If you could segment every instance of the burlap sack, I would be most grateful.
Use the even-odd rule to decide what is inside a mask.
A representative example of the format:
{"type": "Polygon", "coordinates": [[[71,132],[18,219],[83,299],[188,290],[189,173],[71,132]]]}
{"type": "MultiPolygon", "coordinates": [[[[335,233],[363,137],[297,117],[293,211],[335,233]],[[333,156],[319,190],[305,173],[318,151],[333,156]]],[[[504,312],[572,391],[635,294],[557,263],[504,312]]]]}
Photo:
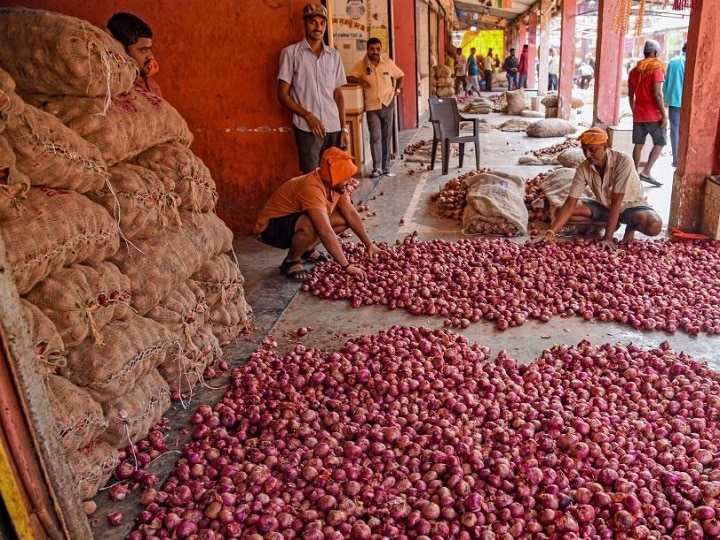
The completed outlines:
{"type": "Polygon", "coordinates": [[[246,332],[250,329],[251,311],[245,299],[244,292],[240,291],[231,301],[224,305],[219,304],[212,308],[209,314],[208,319],[212,326],[212,331],[222,347],[232,342],[242,333],[246,332]]]}
{"type": "Polygon", "coordinates": [[[18,200],[24,198],[30,188],[30,180],[21,172],[17,169],[15,155],[3,133],[0,133],[0,211],[18,203],[18,200]]]}
{"type": "Polygon", "coordinates": [[[188,282],[179,284],[156,306],[149,311],[145,316],[163,325],[171,334],[182,342],[184,347],[192,347],[192,336],[204,325],[208,310],[208,306],[205,302],[205,293],[189,279],[188,282]],[[201,298],[197,297],[193,290],[199,290],[201,298]]]}
{"type": "Polygon", "coordinates": [[[126,395],[138,381],[164,361],[166,353],[178,350],[179,342],[163,326],[149,319],[135,315],[124,321],[113,321],[102,329],[103,345],[96,345],[92,338],[88,338],[80,345],[68,351],[68,362],[66,368],[61,368],[60,373],[76,384],[87,389],[102,404],[126,395]]]}
{"type": "Polygon", "coordinates": [[[218,305],[225,305],[237,296],[238,292],[243,292],[244,278],[236,263],[228,254],[223,253],[210,259],[192,276],[192,280],[204,291],[207,305],[212,308],[218,305]]]}
{"type": "Polygon", "coordinates": [[[507,103],[506,114],[511,115],[520,115],[526,108],[524,89],[518,89],[520,90],[508,91],[505,92],[505,96],[507,103]]]}
{"type": "Polygon", "coordinates": [[[29,301],[21,298],[21,303],[24,319],[28,327],[30,338],[41,374],[45,375],[57,372],[67,364],[65,346],[60,335],[50,319],[42,313],[41,309],[29,301]]]}
{"type": "Polygon", "coordinates": [[[142,316],[154,307],[176,287],[190,278],[207,260],[220,253],[230,251],[233,237],[232,231],[214,213],[200,214],[193,214],[192,218],[185,212],[181,212],[182,226],[173,224],[162,233],[153,237],[135,242],[135,246],[124,246],[111,259],[123,273],[130,277],[132,301],[132,305],[142,316]]]}
{"type": "Polygon", "coordinates": [[[0,134],[4,131],[7,122],[16,115],[22,113],[25,107],[25,103],[15,92],[15,83],[11,76],[4,70],[0,68],[0,134]]]}
{"type": "Polygon", "coordinates": [[[81,96],[108,96],[127,91],[133,84],[138,75],[137,64],[125,54],[123,46],[106,32],[83,20],[51,12],[21,8],[1,8],[0,13],[0,64],[15,80],[19,93],[36,93],[54,95],[63,94],[81,96]]]}
{"type": "Polygon", "coordinates": [[[573,133],[576,131],[576,127],[570,122],[566,120],[558,118],[546,118],[537,121],[529,125],[526,130],[527,136],[539,138],[552,137],[558,137],[568,135],[573,133]]]}
{"type": "MultiPolygon", "coordinates": [[[[550,204],[550,209],[560,207],[565,201],[569,192],[575,173],[575,169],[569,168],[559,168],[554,171],[544,179],[540,186],[545,196],[550,204]]],[[[584,197],[593,197],[592,193],[587,187],[581,196],[584,197]]]]}
{"type": "Polygon", "coordinates": [[[88,198],[104,207],[118,222],[123,235],[130,240],[148,238],[158,234],[173,222],[180,223],[179,208],[180,199],[176,194],[166,191],[165,186],[154,172],[138,165],[127,163],[121,163],[110,167],[110,185],[100,190],[87,193],[88,198]]]}
{"type": "Polygon", "coordinates": [[[67,450],[77,450],[83,447],[103,433],[108,426],[101,405],[84,389],[74,384],[64,377],[49,374],[47,381],[47,390],[53,416],[55,420],[63,446],[67,450]]]}
{"type": "Polygon", "coordinates": [[[572,168],[577,168],[584,160],[585,162],[585,157],[582,148],[576,147],[568,148],[564,150],[557,156],[557,160],[563,167],[572,168]]]}
{"type": "Polygon", "coordinates": [[[451,85],[450,87],[437,87],[435,91],[435,95],[438,97],[442,98],[446,98],[453,97],[455,94],[454,89],[451,85]]]}
{"type": "Polygon", "coordinates": [[[110,478],[115,469],[120,463],[118,450],[100,440],[94,440],[77,451],[67,451],[67,457],[68,463],[76,481],[79,494],[82,500],[93,498],[98,491],[110,478]]]}
{"type": "Polygon", "coordinates": [[[217,339],[212,332],[212,325],[207,325],[203,328],[198,330],[192,338],[192,347],[184,348],[181,355],[169,354],[163,363],[158,367],[158,371],[168,384],[172,392],[185,397],[189,396],[198,383],[203,381],[203,375],[207,367],[212,365],[222,357],[223,352],[217,339]]]}
{"type": "Polygon", "coordinates": [[[528,212],[524,202],[525,190],[525,182],[521,177],[498,171],[490,171],[473,176],[465,180],[468,190],[466,197],[467,205],[463,214],[463,231],[469,234],[482,229],[481,223],[500,224],[509,223],[524,235],[527,231],[528,212]]]}
{"type": "Polygon", "coordinates": [[[541,103],[546,107],[559,107],[559,95],[555,93],[551,93],[542,98],[541,103]]]}
{"type": "Polygon", "coordinates": [[[175,108],[162,98],[139,85],[136,85],[126,92],[113,96],[108,106],[102,98],[67,97],[55,99],[34,100],[42,109],[56,116],[66,125],[99,148],[108,166],[125,161],[129,161],[145,150],[156,145],[173,141],[189,146],[192,141],[192,135],[184,119],[175,108]]]}
{"type": "Polygon", "coordinates": [[[178,194],[181,200],[180,207],[189,211],[202,212],[209,212],[214,209],[218,198],[215,182],[212,178],[209,170],[202,161],[186,146],[175,142],[155,146],[143,152],[135,159],[136,163],[157,173],[167,187],[170,182],[173,186],[167,188],[178,194]]]}
{"type": "Polygon", "coordinates": [[[128,278],[122,274],[114,264],[104,261],[93,267],[77,264],[59,270],[53,273],[27,293],[26,298],[38,306],[54,324],[67,347],[75,347],[91,335],[96,344],[102,344],[102,335],[100,331],[112,320],[126,320],[133,314],[130,305],[130,283],[128,278]]]}
{"type": "Polygon", "coordinates": [[[171,397],[168,385],[155,368],[138,382],[129,393],[105,404],[103,410],[108,423],[107,430],[99,436],[100,439],[117,448],[127,446],[144,438],[169,408],[171,403],[171,397]]]}
{"type": "Polygon", "coordinates": [[[0,233],[4,239],[8,259],[19,293],[24,294],[52,273],[73,263],[96,264],[106,259],[117,251],[119,244],[118,226],[106,210],[76,192],[43,188],[31,188],[26,198],[15,207],[0,211],[0,233]]]}
{"type": "Polygon", "coordinates": [[[437,79],[442,78],[451,78],[453,73],[449,66],[442,64],[437,64],[432,67],[433,77],[437,79]]]}
{"type": "Polygon", "coordinates": [[[499,129],[504,132],[519,132],[526,131],[531,125],[531,121],[518,118],[513,118],[506,121],[499,126],[499,129]]]}
{"type": "Polygon", "coordinates": [[[50,114],[28,104],[21,113],[16,114],[8,120],[5,134],[16,156],[18,169],[29,177],[32,185],[71,190],[83,193],[100,189],[105,185],[108,174],[106,166],[99,149],[50,114]]]}

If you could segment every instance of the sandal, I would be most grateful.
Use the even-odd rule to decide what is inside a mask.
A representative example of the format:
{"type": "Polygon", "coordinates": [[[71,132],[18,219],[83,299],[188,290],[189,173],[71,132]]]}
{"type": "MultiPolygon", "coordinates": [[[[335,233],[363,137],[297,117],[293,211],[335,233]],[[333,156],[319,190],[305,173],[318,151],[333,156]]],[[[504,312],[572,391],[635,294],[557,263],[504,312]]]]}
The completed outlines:
{"type": "Polygon", "coordinates": [[[294,266],[300,265],[303,263],[299,260],[290,261],[285,259],[279,267],[279,271],[288,279],[299,281],[305,281],[311,277],[312,273],[303,268],[301,270],[289,271],[294,266]]]}
{"type": "Polygon", "coordinates": [[[320,252],[313,248],[313,249],[305,251],[301,256],[301,260],[303,261],[315,263],[324,262],[330,261],[326,254],[320,252]]]}

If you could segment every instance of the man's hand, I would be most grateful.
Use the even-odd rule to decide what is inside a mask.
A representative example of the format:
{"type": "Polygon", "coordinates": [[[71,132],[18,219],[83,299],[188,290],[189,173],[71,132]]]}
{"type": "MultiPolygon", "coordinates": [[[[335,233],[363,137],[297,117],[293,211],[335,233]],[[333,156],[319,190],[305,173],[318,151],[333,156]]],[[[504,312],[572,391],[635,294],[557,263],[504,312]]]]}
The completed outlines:
{"type": "Polygon", "coordinates": [[[342,149],[347,149],[349,146],[349,135],[347,131],[343,130],[341,133],[340,145],[342,149]]]}
{"type": "Polygon", "coordinates": [[[361,268],[352,264],[351,264],[345,268],[345,272],[353,276],[356,276],[365,281],[367,278],[365,271],[361,268]]]}
{"type": "Polygon", "coordinates": [[[316,137],[320,138],[324,138],[326,134],[325,128],[322,123],[320,119],[313,114],[309,114],[306,118],[306,120],[312,132],[316,137]]]}
{"type": "Polygon", "coordinates": [[[668,116],[664,114],[661,120],[661,127],[662,129],[666,129],[668,128],[669,120],[668,116]]]}
{"type": "Polygon", "coordinates": [[[542,234],[539,235],[527,242],[528,244],[549,243],[554,243],[556,239],[556,236],[553,230],[549,230],[542,234]]]}
{"type": "Polygon", "coordinates": [[[618,250],[618,246],[616,245],[612,239],[603,239],[600,244],[603,249],[607,251],[614,251],[618,250]]]}
{"type": "Polygon", "coordinates": [[[379,248],[373,244],[368,250],[368,256],[372,259],[373,259],[381,254],[385,253],[385,251],[379,248]]]}

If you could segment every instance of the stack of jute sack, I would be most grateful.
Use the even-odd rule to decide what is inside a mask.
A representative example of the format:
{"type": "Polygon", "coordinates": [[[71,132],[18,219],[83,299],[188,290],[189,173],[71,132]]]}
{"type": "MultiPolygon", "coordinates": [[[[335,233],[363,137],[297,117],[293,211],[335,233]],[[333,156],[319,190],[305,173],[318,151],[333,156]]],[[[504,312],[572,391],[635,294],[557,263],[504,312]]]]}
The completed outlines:
{"type": "Polygon", "coordinates": [[[54,416],[82,497],[91,497],[107,481],[118,461],[117,449],[143,438],[170,406],[172,397],[187,397],[222,353],[221,347],[249,328],[251,311],[244,298],[243,278],[232,255],[232,233],[214,212],[218,192],[208,169],[189,147],[193,138],[183,118],[169,103],[135,83],[139,70],[111,35],[83,20],[47,12],[18,8],[2,8],[0,16],[0,230],[31,333],[40,371],[46,381],[54,416]]]}
{"type": "Polygon", "coordinates": [[[454,97],[455,93],[454,88],[454,81],[451,69],[446,65],[436,65],[432,67],[431,86],[431,92],[433,96],[443,98],[454,97]]]}

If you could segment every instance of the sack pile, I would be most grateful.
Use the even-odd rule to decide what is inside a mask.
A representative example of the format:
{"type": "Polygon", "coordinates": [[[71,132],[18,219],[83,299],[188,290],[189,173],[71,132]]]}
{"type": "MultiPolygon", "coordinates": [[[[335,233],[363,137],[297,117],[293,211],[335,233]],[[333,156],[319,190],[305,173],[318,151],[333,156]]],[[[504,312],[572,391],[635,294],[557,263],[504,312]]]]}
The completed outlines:
{"type": "Polygon", "coordinates": [[[455,96],[454,85],[454,81],[451,69],[446,65],[436,65],[432,67],[431,80],[431,93],[433,96],[443,98],[455,96]]]}
{"type": "Polygon", "coordinates": [[[188,148],[193,138],[184,119],[168,102],[135,83],[138,66],[107,33],[77,18],[25,8],[2,8],[0,14],[0,227],[11,271],[20,294],[40,373],[44,375],[54,418],[81,496],[91,498],[110,476],[118,462],[118,449],[143,438],[169,407],[172,397],[188,396],[222,354],[221,347],[249,328],[251,311],[245,300],[242,275],[232,254],[232,232],[214,213],[218,196],[208,168],[188,148]]]}

